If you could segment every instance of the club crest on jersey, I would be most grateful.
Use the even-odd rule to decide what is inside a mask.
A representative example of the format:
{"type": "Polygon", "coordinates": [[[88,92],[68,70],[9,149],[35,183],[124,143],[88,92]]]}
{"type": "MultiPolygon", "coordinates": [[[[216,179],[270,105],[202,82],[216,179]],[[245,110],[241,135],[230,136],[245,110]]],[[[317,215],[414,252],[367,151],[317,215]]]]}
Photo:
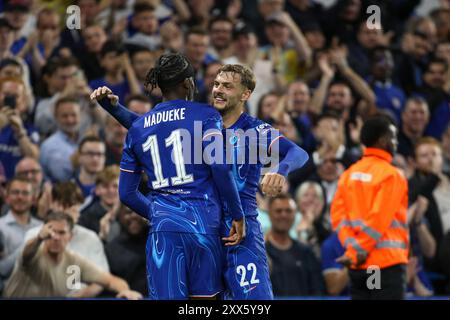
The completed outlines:
{"type": "Polygon", "coordinates": [[[269,124],[268,124],[265,123],[261,124],[255,128],[258,132],[264,135],[268,132],[271,128],[269,124]]]}

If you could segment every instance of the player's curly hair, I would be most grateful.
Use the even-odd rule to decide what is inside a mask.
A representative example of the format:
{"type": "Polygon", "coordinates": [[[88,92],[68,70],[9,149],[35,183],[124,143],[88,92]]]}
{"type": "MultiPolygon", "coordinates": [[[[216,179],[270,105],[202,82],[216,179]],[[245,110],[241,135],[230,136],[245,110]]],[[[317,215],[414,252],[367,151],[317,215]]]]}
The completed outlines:
{"type": "Polygon", "coordinates": [[[187,78],[194,76],[194,70],[191,64],[186,57],[178,53],[168,53],[160,56],[155,65],[155,67],[150,69],[146,77],[144,85],[146,87],[150,86],[150,93],[157,87],[159,87],[163,93],[169,89],[172,88],[187,78]]]}

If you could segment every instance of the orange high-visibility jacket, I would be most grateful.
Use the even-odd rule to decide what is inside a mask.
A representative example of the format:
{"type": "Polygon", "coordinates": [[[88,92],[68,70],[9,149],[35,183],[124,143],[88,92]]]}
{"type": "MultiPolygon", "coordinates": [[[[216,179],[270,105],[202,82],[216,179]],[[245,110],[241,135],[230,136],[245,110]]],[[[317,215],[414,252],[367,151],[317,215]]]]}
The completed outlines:
{"type": "Polygon", "coordinates": [[[392,156],[384,150],[373,148],[366,148],[362,159],[355,163],[343,173],[339,180],[337,190],[331,206],[331,219],[333,228],[338,234],[339,240],[346,249],[345,255],[351,258],[353,263],[352,268],[359,269],[365,269],[371,265],[375,265],[382,269],[396,264],[407,263],[408,259],[409,239],[409,234],[407,221],[408,189],[407,181],[401,172],[391,164],[392,156]],[[357,252],[364,252],[368,254],[366,262],[360,266],[355,265],[357,252]]]}

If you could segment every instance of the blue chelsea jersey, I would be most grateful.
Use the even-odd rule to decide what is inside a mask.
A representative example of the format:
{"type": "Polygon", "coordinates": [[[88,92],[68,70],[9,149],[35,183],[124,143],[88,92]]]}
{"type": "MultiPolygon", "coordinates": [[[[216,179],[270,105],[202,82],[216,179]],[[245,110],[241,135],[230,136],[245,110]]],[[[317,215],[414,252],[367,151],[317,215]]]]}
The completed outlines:
{"type": "Polygon", "coordinates": [[[127,135],[120,166],[122,171],[139,172],[143,171],[148,175],[149,182],[152,216],[149,218],[152,232],[161,231],[183,232],[209,234],[218,234],[220,221],[222,216],[222,209],[216,187],[212,179],[210,166],[203,161],[204,147],[203,142],[208,135],[213,140],[215,135],[221,135],[222,123],[220,114],[209,105],[182,100],[174,100],[158,104],[149,112],[135,120],[127,135]]]}
{"type": "Polygon", "coordinates": [[[246,216],[256,216],[257,212],[256,195],[261,175],[262,168],[270,165],[274,165],[274,160],[277,159],[270,151],[280,137],[282,137],[280,133],[268,124],[243,112],[238,120],[229,128],[225,131],[224,136],[232,147],[233,153],[233,175],[238,189],[244,212],[246,216]]]}

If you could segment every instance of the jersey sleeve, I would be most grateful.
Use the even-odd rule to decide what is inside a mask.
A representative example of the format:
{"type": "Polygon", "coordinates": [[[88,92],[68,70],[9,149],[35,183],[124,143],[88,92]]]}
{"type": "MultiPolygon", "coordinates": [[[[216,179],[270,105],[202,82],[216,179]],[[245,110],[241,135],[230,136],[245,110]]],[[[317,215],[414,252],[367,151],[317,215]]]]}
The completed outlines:
{"type": "Polygon", "coordinates": [[[234,220],[239,220],[243,218],[244,214],[237,187],[234,179],[232,175],[232,166],[226,163],[224,155],[224,140],[222,132],[223,123],[219,114],[217,113],[203,122],[203,139],[202,143],[206,162],[210,165],[212,178],[217,188],[222,202],[222,206],[228,208],[231,215],[234,220]],[[207,149],[215,150],[215,152],[210,154],[207,149]]]}
{"type": "Polygon", "coordinates": [[[131,111],[124,106],[118,102],[116,106],[112,106],[110,99],[106,97],[98,101],[99,105],[118,121],[121,125],[128,129],[132,126],[132,124],[135,120],[139,118],[139,115],[131,111]]]}
{"type": "Polygon", "coordinates": [[[133,150],[133,143],[132,130],[130,130],[127,135],[126,139],[122,153],[122,158],[120,164],[120,170],[123,171],[127,172],[138,173],[142,172],[142,168],[138,161],[138,160],[134,151],[133,150]]]}

